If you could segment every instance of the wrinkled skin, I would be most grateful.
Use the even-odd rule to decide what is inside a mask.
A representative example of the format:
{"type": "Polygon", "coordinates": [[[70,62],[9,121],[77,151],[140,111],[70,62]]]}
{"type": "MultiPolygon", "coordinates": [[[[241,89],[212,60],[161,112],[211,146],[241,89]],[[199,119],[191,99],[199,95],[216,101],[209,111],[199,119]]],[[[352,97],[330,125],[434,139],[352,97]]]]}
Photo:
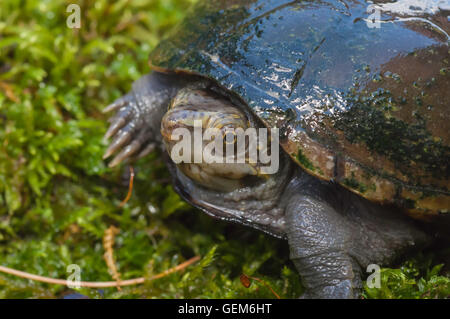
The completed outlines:
{"type": "Polygon", "coordinates": [[[433,23],[443,27],[439,30],[411,22],[384,23],[382,32],[368,29],[360,17],[365,15],[365,1],[293,1],[261,0],[254,2],[212,0],[200,3],[199,10],[182,25],[183,33],[162,43],[151,56],[155,71],[134,82],[132,91],[107,107],[105,111],[117,111],[106,136],[113,138],[104,158],[116,154],[109,166],[144,156],[155,147],[170,148],[168,128],[191,118],[202,117],[207,107],[185,97],[184,93],[199,90],[212,101],[210,111],[236,108],[235,114],[242,114],[252,127],[280,127],[281,134],[280,168],[277,173],[262,178],[239,171],[226,188],[219,173],[229,168],[202,166],[194,173],[166,158],[176,191],[188,202],[214,217],[246,225],[287,240],[293,261],[307,290],[303,298],[355,298],[359,296],[368,264],[389,265],[409,251],[425,247],[435,240],[442,240],[439,231],[410,218],[404,213],[405,209],[416,216],[437,219],[442,234],[448,234],[449,224],[448,162],[449,146],[448,94],[450,90],[448,72],[448,21],[442,20],[443,14],[426,17],[433,23]],[[292,38],[289,32],[277,32],[276,43],[272,43],[277,24],[290,27],[298,35],[292,38]],[[207,179],[199,180],[199,172],[208,171],[207,179]],[[383,81],[378,81],[377,74],[383,74],[383,81]],[[174,116],[174,109],[185,117],[174,116]]]}
{"type": "MultiPolygon", "coordinates": [[[[409,250],[426,245],[432,239],[409,218],[397,210],[372,203],[336,184],[319,180],[306,173],[282,151],[280,157],[280,170],[267,178],[242,185],[233,190],[221,190],[204,187],[189,178],[168,158],[168,166],[174,179],[174,186],[178,193],[189,202],[214,217],[247,225],[288,240],[292,259],[307,290],[303,298],[358,298],[362,286],[361,277],[369,264],[386,265],[409,250]]],[[[106,136],[114,138],[104,157],[119,152],[109,166],[113,166],[126,159],[134,159],[146,154],[149,145],[156,145],[164,149],[160,133],[154,128],[161,126],[161,122],[171,100],[181,88],[201,88],[214,94],[222,91],[212,83],[195,78],[163,74],[155,72],[143,77],[134,84],[133,91],[106,108],[106,111],[118,111],[106,136]]],[[[253,126],[260,123],[235,99],[235,106],[248,116],[253,126]]]]}

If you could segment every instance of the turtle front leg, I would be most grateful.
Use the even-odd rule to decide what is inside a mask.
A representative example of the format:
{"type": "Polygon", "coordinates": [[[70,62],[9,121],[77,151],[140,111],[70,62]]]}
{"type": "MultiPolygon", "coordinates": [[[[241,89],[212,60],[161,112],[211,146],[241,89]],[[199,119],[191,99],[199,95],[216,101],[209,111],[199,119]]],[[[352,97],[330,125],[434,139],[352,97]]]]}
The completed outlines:
{"type": "Polygon", "coordinates": [[[154,72],[142,77],[133,83],[132,90],[126,95],[121,97],[105,108],[103,112],[107,112],[116,111],[116,115],[110,120],[111,124],[105,135],[105,139],[113,137],[111,142],[103,157],[105,159],[109,157],[120,150],[108,166],[112,167],[127,159],[135,159],[146,155],[154,149],[155,145],[161,144],[161,138],[160,131],[161,119],[167,110],[170,100],[175,96],[179,89],[185,86],[187,81],[178,75],[171,75],[154,72]]]}
{"type": "Polygon", "coordinates": [[[322,188],[317,186],[314,195],[305,193],[292,196],[286,208],[286,217],[287,235],[290,247],[291,257],[300,275],[306,290],[304,298],[359,298],[362,286],[361,275],[365,274],[366,269],[369,264],[385,265],[408,249],[427,242],[429,238],[404,216],[395,211],[367,201],[343,189],[330,191],[327,187],[322,188]]]}
{"type": "Polygon", "coordinates": [[[358,296],[358,292],[362,287],[360,275],[361,269],[349,254],[350,242],[352,238],[351,233],[347,230],[348,226],[332,207],[311,197],[305,196],[300,196],[291,201],[287,209],[286,219],[288,239],[291,253],[291,258],[299,272],[301,279],[307,291],[301,298],[354,298],[358,296]]]}

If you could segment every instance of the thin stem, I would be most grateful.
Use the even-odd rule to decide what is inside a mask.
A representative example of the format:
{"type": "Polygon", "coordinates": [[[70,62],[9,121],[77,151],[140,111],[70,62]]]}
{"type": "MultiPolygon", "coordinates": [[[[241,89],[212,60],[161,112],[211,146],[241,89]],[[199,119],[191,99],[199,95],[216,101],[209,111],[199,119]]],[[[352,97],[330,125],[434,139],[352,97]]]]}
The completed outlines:
{"type": "Polygon", "coordinates": [[[131,197],[133,188],[134,174],[134,170],[133,166],[130,166],[130,174],[129,189],[126,197],[119,205],[119,207],[123,207],[129,200],[131,197]]]}
{"type": "MultiPolygon", "coordinates": [[[[196,262],[200,259],[200,256],[196,256],[182,263],[159,274],[153,276],[147,279],[143,277],[120,281],[120,283],[115,281],[99,282],[86,282],[84,281],[76,282],[80,287],[93,288],[102,288],[135,285],[144,283],[145,281],[149,281],[161,278],[173,273],[181,270],[196,262]]],[[[62,279],[56,279],[37,275],[2,266],[0,266],[0,272],[10,274],[15,276],[32,280],[51,284],[66,285],[71,285],[75,284],[75,282],[62,279]]]]}

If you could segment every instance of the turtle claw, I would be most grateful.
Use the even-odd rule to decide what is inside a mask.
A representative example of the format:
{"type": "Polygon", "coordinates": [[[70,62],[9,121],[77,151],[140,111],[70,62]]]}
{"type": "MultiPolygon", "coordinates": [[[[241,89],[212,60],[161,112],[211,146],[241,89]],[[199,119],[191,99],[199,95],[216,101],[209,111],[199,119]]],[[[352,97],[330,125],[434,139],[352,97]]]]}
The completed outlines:
{"type": "Polygon", "coordinates": [[[128,94],[117,99],[102,110],[103,113],[106,113],[117,110],[121,107],[126,105],[130,100],[130,96],[128,94]]]}
{"type": "Polygon", "coordinates": [[[106,151],[103,157],[105,159],[112,155],[114,153],[118,150],[126,143],[132,138],[131,133],[131,132],[123,130],[114,140],[110,145],[106,151]]]}
{"type": "Polygon", "coordinates": [[[126,119],[122,117],[121,117],[117,119],[110,125],[110,126],[104,137],[106,139],[110,138],[112,136],[117,133],[117,131],[125,125],[126,121],[126,119]]]}
{"type": "MultiPolygon", "coordinates": [[[[127,159],[131,158],[136,159],[140,158],[146,155],[152,151],[156,146],[156,144],[151,142],[150,141],[151,134],[147,132],[143,131],[138,134],[138,135],[133,137],[131,142],[113,159],[109,165],[109,167],[115,166],[127,159]]],[[[109,155],[108,151],[104,154],[109,156],[117,150],[121,146],[115,146],[111,145],[110,148],[113,147],[112,151],[109,155]]],[[[131,133],[129,132],[129,133],[131,137],[131,133]]]]}
{"type": "Polygon", "coordinates": [[[133,121],[132,118],[133,112],[131,108],[132,107],[128,105],[123,107],[122,107],[120,112],[114,117],[110,120],[111,124],[104,136],[105,141],[120,131],[124,131],[123,126],[129,123],[127,126],[130,126],[133,121]]]}
{"type": "Polygon", "coordinates": [[[103,156],[103,159],[108,158],[117,152],[119,152],[108,165],[109,167],[113,167],[130,158],[139,158],[135,155],[144,156],[141,154],[148,154],[155,147],[154,143],[150,143],[152,133],[146,130],[142,130],[142,118],[136,116],[136,101],[128,96],[120,98],[115,102],[106,108],[105,108],[104,112],[108,112],[112,110],[118,111],[117,115],[112,118],[111,123],[104,137],[105,143],[109,138],[113,139],[103,156]]]}
{"type": "Polygon", "coordinates": [[[109,164],[110,168],[126,160],[135,160],[148,154],[161,142],[161,138],[159,130],[161,124],[161,120],[171,99],[180,88],[187,84],[177,76],[155,73],[149,73],[133,83],[132,91],[112,103],[102,110],[105,113],[114,111],[116,114],[109,120],[110,125],[104,137],[105,144],[111,138],[111,143],[104,154],[103,159],[109,158],[114,154],[116,155],[109,164]]]}
{"type": "Polygon", "coordinates": [[[156,147],[156,143],[150,143],[135,157],[139,159],[143,157],[144,157],[153,151],[156,147]]]}
{"type": "Polygon", "coordinates": [[[138,140],[134,140],[132,143],[127,146],[110,162],[109,167],[113,167],[119,164],[126,159],[131,157],[141,148],[141,144],[138,140]]]}

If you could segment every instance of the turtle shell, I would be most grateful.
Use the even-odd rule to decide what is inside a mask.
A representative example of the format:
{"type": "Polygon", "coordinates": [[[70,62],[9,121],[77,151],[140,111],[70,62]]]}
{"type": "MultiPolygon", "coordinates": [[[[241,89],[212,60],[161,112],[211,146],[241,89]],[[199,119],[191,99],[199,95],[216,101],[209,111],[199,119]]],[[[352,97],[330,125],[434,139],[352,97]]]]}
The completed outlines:
{"type": "Polygon", "coordinates": [[[280,143],[284,149],[303,169],[322,179],[336,182],[370,200],[399,205],[416,217],[423,218],[449,213],[450,207],[449,175],[450,141],[450,61],[448,8],[439,8],[435,1],[423,1],[424,8],[404,6],[405,1],[374,4],[356,0],[302,1],[261,0],[255,1],[229,0],[204,0],[194,6],[185,19],[150,55],[150,65],[154,70],[166,72],[185,72],[205,76],[239,96],[266,126],[280,128],[280,143]]]}

